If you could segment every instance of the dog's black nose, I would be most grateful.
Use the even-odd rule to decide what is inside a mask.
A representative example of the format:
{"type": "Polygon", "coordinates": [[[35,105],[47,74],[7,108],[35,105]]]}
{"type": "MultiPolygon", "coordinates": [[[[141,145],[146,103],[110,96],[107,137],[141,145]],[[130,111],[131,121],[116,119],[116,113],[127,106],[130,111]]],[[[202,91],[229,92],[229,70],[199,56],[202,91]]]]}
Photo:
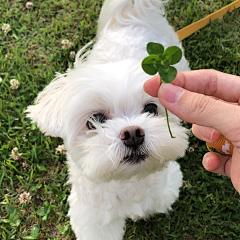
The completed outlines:
{"type": "Polygon", "coordinates": [[[127,147],[135,148],[135,149],[144,142],[144,140],[145,134],[143,129],[137,126],[130,126],[123,129],[120,135],[120,138],[124,143],[127,147]]]}

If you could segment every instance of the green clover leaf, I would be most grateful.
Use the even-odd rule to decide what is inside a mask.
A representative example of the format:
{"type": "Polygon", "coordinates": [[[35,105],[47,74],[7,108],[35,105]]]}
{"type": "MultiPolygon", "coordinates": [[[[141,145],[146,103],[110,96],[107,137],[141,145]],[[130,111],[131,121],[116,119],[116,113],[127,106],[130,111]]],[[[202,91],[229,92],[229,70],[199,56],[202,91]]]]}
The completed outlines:
{"type": "Polygon", "coordinates": [[[170,46],[172,47],[168,47],[164,52],[162,57],[163,57],[164,66],[165,65],[169,65],[167,66],[173,65],[177,63],[181,60],[182,56],[182,52],[180,48],[176,46],[170,46]]]}
{"type": "Polygon", "coordinates": [[[142,62],[142,67],[145,72],[150,75],[155,75],[158,71],[158,67],[157,69],[156,65],[160,60],[159,56],[155,54],[152,54],[145,58],[142,62]]]}
{"type": "Polygon", "coordinates": [[[161,56],[163,54],[164,50],[164,48],[162,44],[151,42],[150,41],[147,45],[147,53],[148,51],[149,55],[154,54],[160,55],[161,56]]]}
{"type": "Polygon", "coordinates": [[[176,78],[177,72],[176,68],[172,67],[173,66],[168,66],[160,65],[158,69],[158,72],[161,77],[162,80],[166,83],[170,83],[176,78]]]}

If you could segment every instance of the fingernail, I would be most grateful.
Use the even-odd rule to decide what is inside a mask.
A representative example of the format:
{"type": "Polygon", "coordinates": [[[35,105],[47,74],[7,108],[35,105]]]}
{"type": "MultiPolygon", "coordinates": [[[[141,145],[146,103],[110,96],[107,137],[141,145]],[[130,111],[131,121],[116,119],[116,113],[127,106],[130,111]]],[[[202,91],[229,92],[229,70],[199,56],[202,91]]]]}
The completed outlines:
{"type": "Polygon", "coordinates": [[[200,131],[199,129],[201,135],[205,138],[210,140],[211,141],[213,137],[213,135],[215,130],[210,128],[204,127],[200,127],[200,131]]]}
{"type": "Polygon", "coordinates": [[[185,90],[177,86],[170,84],[163,83],[160,87],[159,93],[160,97],[164,99],[166,101],[172,103],[176,103],[185,91],[185,90]]]}
{"type": "Polygon", "coordinates": [[[206,169],[207,170],[208,170],[209,164],[208,162],[210,158],[209,157],[205,157],[204,160],[204,164],[203,164],[206,169]]]}

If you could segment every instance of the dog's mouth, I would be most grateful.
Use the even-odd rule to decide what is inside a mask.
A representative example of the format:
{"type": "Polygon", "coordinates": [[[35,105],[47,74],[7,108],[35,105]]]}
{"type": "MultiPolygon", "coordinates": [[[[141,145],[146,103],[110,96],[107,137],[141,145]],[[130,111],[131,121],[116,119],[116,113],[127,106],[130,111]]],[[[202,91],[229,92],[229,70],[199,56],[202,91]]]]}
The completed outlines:
{"type": "Polygon", "coordinates": [[[125,156],[122,161],[124,163],[133,164],[137,164],[145,160],[148,156],[149,155],[145,154],[132,153],[132,154],[125,156]]]}

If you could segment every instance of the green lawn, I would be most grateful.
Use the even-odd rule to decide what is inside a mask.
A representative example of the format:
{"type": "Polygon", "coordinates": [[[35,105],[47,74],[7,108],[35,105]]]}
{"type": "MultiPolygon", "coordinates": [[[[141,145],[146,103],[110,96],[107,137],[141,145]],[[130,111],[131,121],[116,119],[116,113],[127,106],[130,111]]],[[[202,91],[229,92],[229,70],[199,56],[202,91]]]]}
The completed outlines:
{"type": "MultiPolygon", "coordinates": [[[[68,209],[67,198],[70,190],[70,186],[65,185],[68,177],[65,156],[56,154],[54,149],[62,144],[62,140],[45,136],[24,115],[27,106],[32,103],[38,92],[52,80],[56,71],[63,73],[74,62],[70,55],[71,51],[77,51],[95,36],[98,15],[103,1],[89,0],[51,0],[33,1],[34,5],[30,10],[25,8],[26,0],[0,0],[0,76],[3,80],[0,84],[0,239],[74,239],[67,215],[68,209]],[[30,201],[22,204],[19,199],[20,195],[25,192],[29,193],[31,197],[30,201]],[[62,39],[67,39],[75,44],[69,49],[62,49],[62,39]],[[15,161],[11,156],[11,150],[16,147],[22,155],[15,161]],[[16,89],[10,88],[10,79],[17,79],[21,85],[16,89]],[[10,24],[11,30],[5,35],[2,29],[3,23],[10,24]]],[[[174,204],[172,212],[168,215],[159,214],[152,217],[147,221],[139,221],[135,223],[128,219],[127,223],[125,239],[139,240],[144,239],[152,240],[157,239],[171,240],[192,239],[206,240],[215,239],[240,239],[240,200],[239,195],[233,188],[231,182],[228,178],[206,172],[203,168],[201,163],[202,157],[206,150],[205,144],[192,136],[190,140],[191,149],[183,159],[179,160],[184,175],[185,185],[181,190],[180,199],[174,204]]],[[[228,73],[240,75],[240,10],[236,10],[223,18],[212,23],[183,41],[186,55],[192,69],[213,68],[228,73]]],[[[232,1],[225,1],[174,0],[167,9],[169,21],[177,30],[211,13],[232,1]]]]}

